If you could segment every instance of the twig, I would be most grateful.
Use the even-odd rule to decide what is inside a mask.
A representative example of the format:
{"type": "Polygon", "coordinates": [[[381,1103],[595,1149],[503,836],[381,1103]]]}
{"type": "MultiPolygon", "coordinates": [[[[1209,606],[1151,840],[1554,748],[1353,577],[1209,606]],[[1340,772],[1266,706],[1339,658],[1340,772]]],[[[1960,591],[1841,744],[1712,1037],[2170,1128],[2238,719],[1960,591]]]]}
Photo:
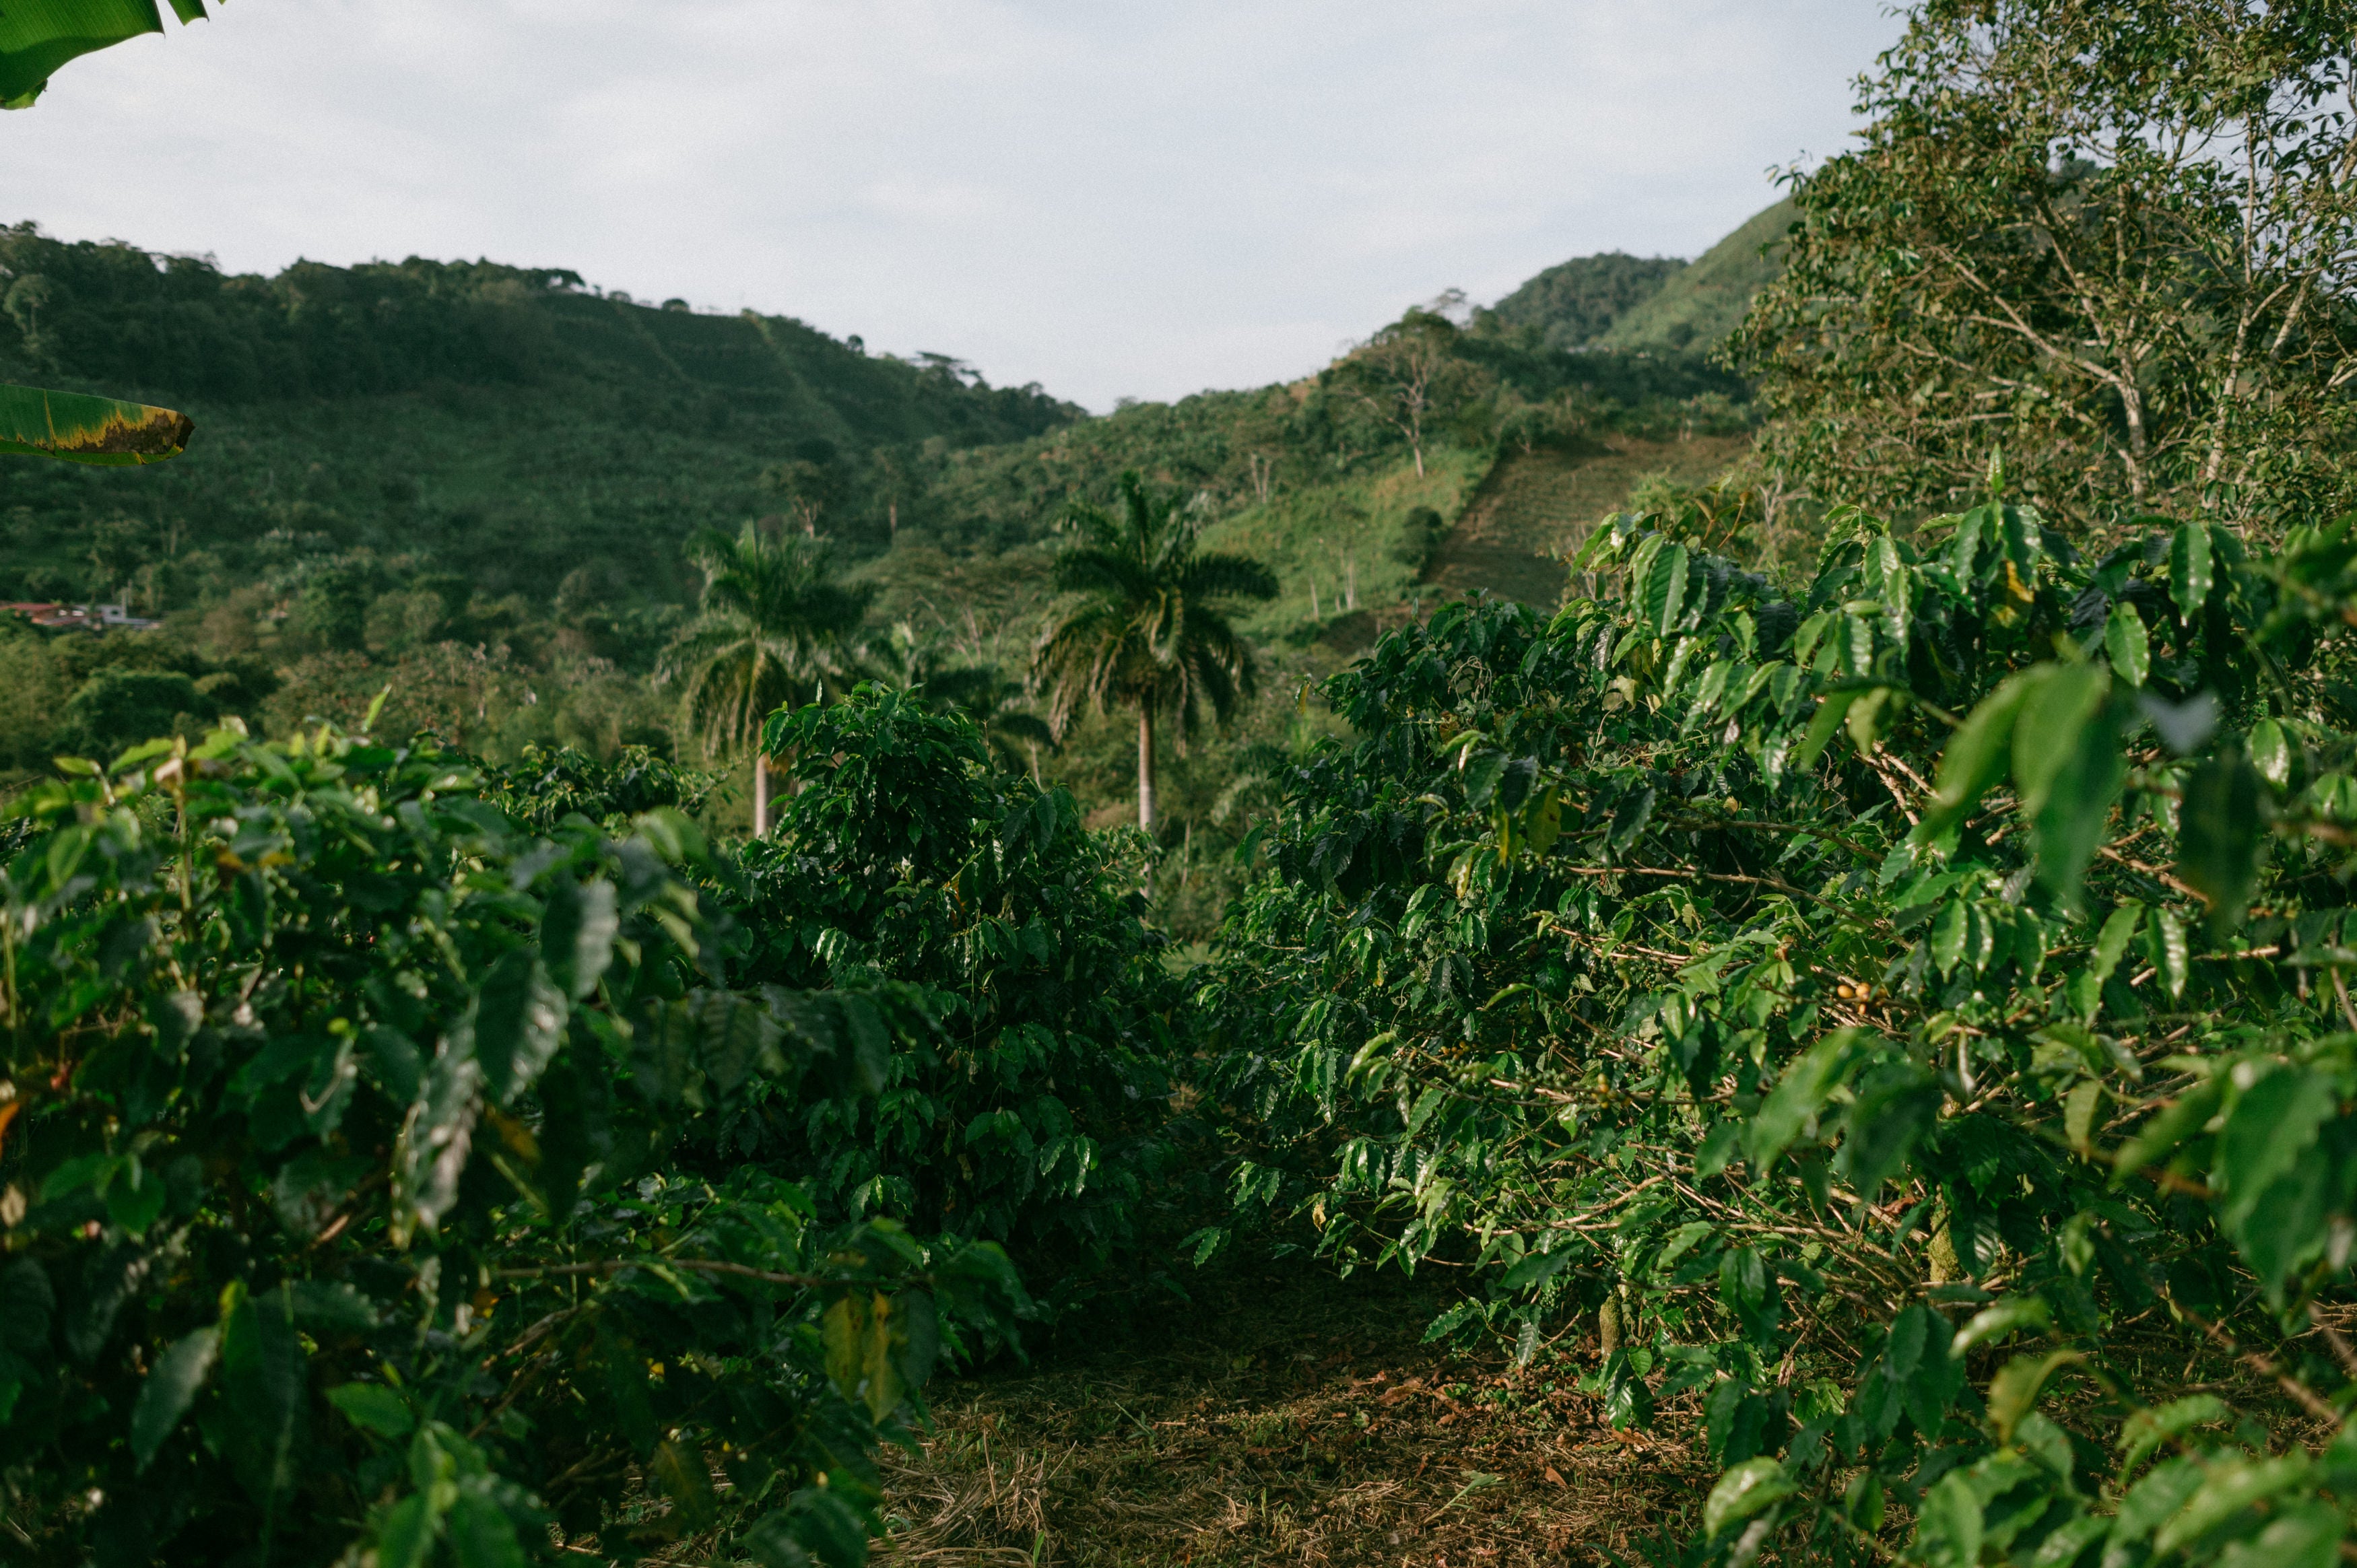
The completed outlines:
{"type": "Polygon", "coordinates": [[[2261,1375],[2269,1378],[2313,1416],[2339,1428],[2343,1420],[2342,1414],[2299,1379],[2285,1370],[2276,1361],[2260,1352],[2245,1351],[2225,1329],[2177,1300],[2172,1292],[2168,1294],[2169,1304],[2180,1316],[2195,1324],[2228,1354],[2261,1375]]]}
{"type": "Polygon", "coordinates": [[[746,1265],[724,1262],[650,1257],[494,1271],[493,1277],[503,1279],[528,1279],[614,1273],[630,1268],[667,1267],[702,1273],[746,1277],[764,1283],[815,1288],[834,1284],[858,1284],[856,1280],[759,1270],[746,1265]]]}

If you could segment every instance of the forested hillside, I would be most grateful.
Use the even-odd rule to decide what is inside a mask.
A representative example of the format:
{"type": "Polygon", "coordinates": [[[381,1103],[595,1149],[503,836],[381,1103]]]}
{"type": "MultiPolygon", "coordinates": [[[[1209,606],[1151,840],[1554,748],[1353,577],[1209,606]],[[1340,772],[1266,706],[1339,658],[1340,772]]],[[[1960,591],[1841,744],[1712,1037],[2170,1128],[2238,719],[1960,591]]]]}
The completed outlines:
{"type": "Polygon", "coordinates": [[[1674,258],[1641,259],[1618,252],[1569,260],[1542,271],[1490,306],[1481,317],[1484,323],[1510,332],[1525,328],[1534,331],[1539,341],[1548,348],[1577,349],[1595,343],[1620,317],[1655,295],[1687,264],[1674,258]]]}
{"type": "MultiPolygon", "coordinates": [[[[1276,566],[1283,591],[1250,625],[1293,680],[1316,678],[1406,613],[1440,539],[1495,456],[1743,429],[1743,382],[1696,357],[1575,353],[1441,303],[1372,334],[1361,349],[1290,385],[1130,406],[1094,419],[1033,389],[996,389],[953,360],[882,358],[782,317],[715,316],[600,295],[566,272],[417,261],[230,278],[204,262],[46,238],[27,224],[5,235],[0,374],[160,400],[193,413],[202,433],[182,460],[122,476],[19,464],[0,478],[0,596],[21,600],[121,600],[165,631],[97,639],[14,633],[0,641],[0,764],[35,771],[61,751],[106,752],[156,728],[197,732],[228,714],[277,730],[314,714],[354,723],[389,684],[385,719],[510,761],[529,746],[570,746],[604,757],[630,744],[737,776],[712,802],[723,816],[749,810],[741,752],[711,751],[659,681],[658,659],[701,591],[685,546],[698,530],[761,527],[824,540],[831,562],[872,589],[863,667],[902,676],[984,668],[1019,688],[1063,513],[1133,468],[1190,497],[1213,537],[1244,542],[1276,566]],[[1413,382],[1422,402],[1410,428],[1399,401],[1413,382]]],[[[1233,753],[1174,757],[1173,826],[1226,843],[1233,753]]],[[[1087,725],[1039,765],[1072,783],[1103,821],[1124,797],[1118,738],[1087,725]]],[[[1278,736],[1275,714],[1233,733],[1245,748],[1278,736]]],[[[1552,547],[1570,516],[1519,548],[1552,547]]]]}
{"type": "Polygon", "coordinates": [[[496,595],[590,566],[675,598],[685,592],[675,546],[693,530],[782,506],[760,475],[799,458],[854,470],[1039,433],[1080,415],[1034,388],[993,389],[954,360],[875,357],[788,317],[710,315],[597,294],[564,271],[418,261],[341,268],[302,263],[272,278],[225,275],[207,261],[43,237],[28,223],[0,235],[0,372],[12,378],[134,395],[186,408],[206,434],[185,463],[105,484],[70,469],[9,474],[0,590],[29,596],[113,595],[149,572],[144,601],[158,609],[201,596],[204,574],[283,566],[304,555],[362,551],[427,557],[496,595]]]}

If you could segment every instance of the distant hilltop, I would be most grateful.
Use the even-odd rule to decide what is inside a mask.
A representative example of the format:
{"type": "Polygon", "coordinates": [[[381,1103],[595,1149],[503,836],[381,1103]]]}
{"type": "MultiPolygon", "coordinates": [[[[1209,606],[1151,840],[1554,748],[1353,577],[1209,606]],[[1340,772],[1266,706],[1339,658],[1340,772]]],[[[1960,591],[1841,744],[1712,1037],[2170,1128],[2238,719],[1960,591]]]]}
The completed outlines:
{"type": "Polygon", "coordinates": [[[1535,274],[1483,313],[1493,327],[1529,334],[1548,349],[1609,349],[1637,351],[1704,351],[1732,333],[1758,291],[1781,273],[1782,239],[1799,213],[1791,200],[1781,200],[1756,215],[1692,263],[1674,258],[1641,258],[1617,252],[1573,259],[1535,274]]]}

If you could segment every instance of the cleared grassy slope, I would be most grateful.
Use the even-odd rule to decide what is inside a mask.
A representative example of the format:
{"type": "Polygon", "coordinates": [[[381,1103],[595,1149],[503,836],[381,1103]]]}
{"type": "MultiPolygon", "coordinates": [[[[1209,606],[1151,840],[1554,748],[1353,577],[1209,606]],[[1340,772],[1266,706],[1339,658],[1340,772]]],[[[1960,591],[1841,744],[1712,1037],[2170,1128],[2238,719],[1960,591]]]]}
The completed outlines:
{"type": "Polygon", "coordinates": [[[1703,349],[1723,339],[1735,328],[1758,290],[1781,272],[1780,242],[1798,214],[1790,201],[1780,201],[1751,219],[1690,265],[1670,276],[1661,289],[1623,314],[1596,340],[1599,347],[1638,350],[1703,349]]]}
{"type": "Polygon", "coordinates": [[[1484,478],[1422,579],[1448,596],[1480,589],[1550,610],[1560,601],[1566,575],[1560,557],[1575,549],[1595,521],[1620,508],[1637,480],[1657,474],[1685,484],[1708,481],[1748,449],[1749,437],[1734,435],[1659,444],[1618,435],[1575,451],[1547,449],[1507,455],[1484,478]]]}

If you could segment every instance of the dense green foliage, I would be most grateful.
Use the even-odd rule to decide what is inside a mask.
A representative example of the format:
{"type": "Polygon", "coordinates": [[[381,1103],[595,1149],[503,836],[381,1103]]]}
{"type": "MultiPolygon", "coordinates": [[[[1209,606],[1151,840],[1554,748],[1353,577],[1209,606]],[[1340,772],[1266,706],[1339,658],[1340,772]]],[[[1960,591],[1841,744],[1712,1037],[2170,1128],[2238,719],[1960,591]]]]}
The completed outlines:
{"type": "Polygon", "coordinates": [[[2357,371],[2357,165],[2351,160],[2350,63],[2357,28],[2343,7],[2229,0],[2010,0],[1921,5],[1862,94],[1864,141],[1798,183],[1788,271],[1764,295],[1738,346],[1776,417],[1769,450],[1788,473],[1824,493],[1888,508],[1944,510],[1969,492],[1992,445],[2001,445],[2022,489],[2065,521],[2174,507],[2264,524],[2326,519],[2350,500],[2351,376],[2357,371]]]}
{"type": "Polygon", "coordinates": [[[815,1101],[742,1133],[743,1152],[808,1173],[829,1215],[886,1214],[933,1231],[1007,1243],[1049,1295],[1105,1288],[1091,1275],[1119,1261],[1142,1269],[1135,1245],[1150,1211],[1168,1213],[1174,1149],[1164,1119],[1179,993],[1135,895],[1120,885],[1137,872],[1129,844],[1082,830],[1072,797],[997,768],[974,725],[909,693],[866,685],[843,703],[776,716],[764,744],[805,758],[802,790],[784,800],[775,838],[747,847],[741,921],[753,937],[745,972],[766,984],[856,989],[882,983],[911,986],[941,1029],[931,1048],[896,1054],[881,1093],[871,1101],[815,1101]]]}
{"type": "Polygon", "coordinates": [[[103,773],[85,764],[22,800],[5,875],[5,1077],[0,1077],[0,1471],[15,1561],[69,1563],[368,1562],[506,1568],[591,1536],[612,1560],[717,1528],[765,1564],[861,1559],[875,1497],[870,1450],[917,1406],[914,1389],[960,1321],[996,1332],[1016,1287],[994,1248],[924,1245],[891,1222],[825,1224],[789,1174],[726,1158],[710,1131],[754,1099],[872,1095],[936,1028],[922,996],[880,982],[812,993],[729,982],[745,939],[712,890],[726,871],[668,806],[608,829],[572,813],[536,832],[513,828],[459,757],[313,736],[264,746],[225,729],[199,746],[158,742],[103,773]]]}
{"type": "Polygon", "coordinates": [[[0,232],[0,370],[173,395],[213,436],[167,474],[1,473],[0,590],[123,590],[174,624],[136,639],[0,631],[0,764],[97,753],[23,792],[6,821],[0,953],[0,1517],[40,1563],[499,1567],[572,1555],[853,1562],[877,1524],[877,1446],[910,1438],[936,1355],[1006,1348],[1034,1286],[1068,1325],[1244,1244],[1469,1281],[1433,1333],[1589,1363],[1583,1386],[1616,1428],[1676,1427],[1720,1472],[1673,1561],[2319,1568],[2357,1552],[2357,1324],[2347,1271],[2357,1226],[2357,527],[2349,502],[2352,32],[2339,8],[2222,0],[1925,0],[1865,91],[1866,138],[1692,266],[1612,255],[1566,263],[1483,313],[1443,295],[1297,382],[1090,418],[939,360],[878,359],[791,322],[644,308],[561,273],[420,263],[227,279],[208,263],[0,232]],[[1566,472],[1601,438],[1743,431],[1765,410],[1760,460],[1695,487],[1631,475],[1635,506],[1591,532],[1559,613],[1473,598],[1426,612],[1420,581],[1486,476],[1566,472]],[[681,764],[690,739],[777,759],[777,831],[713,847],[738,792],[681,764]],[[1185,810],[1157,816],[1157,723],[1240,719],[1171,764],[1185,810]],[[1146,834],[1114,829],[1133,765],[1146,834]]]}
{"type": "Polygon", "coordinates": [[[1511,335],[1528,334],[1544,348],[1568,349],[1590,346],[1625,313],[1660,291],[1687,263],[1674,258],[1640,259],[1619,251],[1573,259],[1544,270],[1476,316],[1480,327],[1511,335]]]}
{"type": "Polygon", "coordinates": [[[784,466],[814,462],[842,481],[826,523],[845,536],[884,538],[903,477],[970,445],[1021,440],[1079,414],[1032,388],[994,390],[953,360],[875,356],[790,318],[656,308],[590,291],[563,270],[412,261],[341,268],[302,263],[272,278],[224,274],[204,259],[156,255],[127,245],[57,242],[24,224],[0,232],[0,377],[161,397],[194,415],[203,434],[177,462],[109,482],[62,466],[12,464],[0,496],[0,596],[112,598],[127,586],[148,611],[216,607],[259,581],[276,599],[329,568],[359,575],[373,597],[425,571],[451,572],[494,597],[523,586],[543,601],[574,571],[616,575],[615,599],[683,597],[687,580],[672,551],[693,532],[786,509],[784,466]]]}
{"type": "Polygon", "coordinates": [[[2311,1309],[2338,1325],[2357,1164],[2341,926],[2357,721],[2348,703],[2351,524],[2256,552],[2209,523],[2134,533],[2091,560],[2026,509],[1996,499],[1902,540],[1863,513],[1842,520],[1812,577],[1786,590],[1631,516],[1600,533],[1592,556],[1621,586],[1543,623],[1516,606],[1452,607],[1329,687],[1359,735],[1302,766],[1262,845],[1273,870],[1241,900],[1201,1000],[1230,1044],[1229,1092],[1264,1128],[1235,1179],[1244,1203],[1308,1213],[1339,1260],[1481,1263],[1491,1286],[1451,1316],[1534,1348],[1583,1312],[1598,1314],[1606,1358],[1590,1384],[1621,1425],[1692,1390],[1723,1478],[1704,1518],[1712,1550],[1748,1558],[1770,1540],[1825,1560],[1872,1560],[1884,1550],[1886,1498],[1913,1516],[1913,1552],[1928,1562],[2330,1562],[2346,1521],[2357,1440],[2334,1435],[2356,1369],[2309,1336],[2311,1309]],[[2230,1349],[2287,1381],[2292,1405],[2235,1412],[2187,1369],[2230,1349]]]}

